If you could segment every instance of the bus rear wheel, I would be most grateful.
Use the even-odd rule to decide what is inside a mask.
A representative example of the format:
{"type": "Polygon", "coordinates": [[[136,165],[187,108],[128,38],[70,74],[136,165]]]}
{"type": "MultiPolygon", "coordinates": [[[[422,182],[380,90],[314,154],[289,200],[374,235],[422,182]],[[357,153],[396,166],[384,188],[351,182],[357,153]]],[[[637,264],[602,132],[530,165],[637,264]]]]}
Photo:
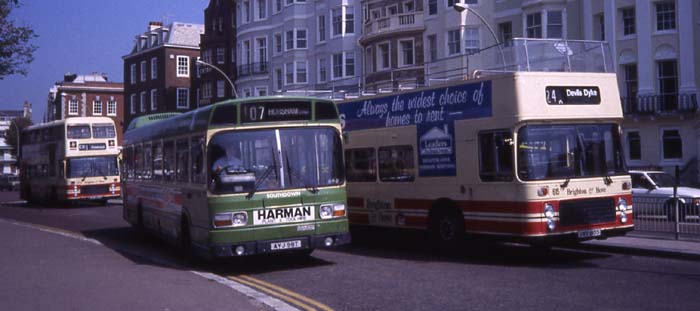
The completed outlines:
{"type": "Polygon", "coordinates": [[[430,224],[429,233],[436,246],[442,251],[446,251],[451,252],[457,250],[464,240],[464,219],[460,212],[455,208],[439,208],[430,216],[430,224]]]}

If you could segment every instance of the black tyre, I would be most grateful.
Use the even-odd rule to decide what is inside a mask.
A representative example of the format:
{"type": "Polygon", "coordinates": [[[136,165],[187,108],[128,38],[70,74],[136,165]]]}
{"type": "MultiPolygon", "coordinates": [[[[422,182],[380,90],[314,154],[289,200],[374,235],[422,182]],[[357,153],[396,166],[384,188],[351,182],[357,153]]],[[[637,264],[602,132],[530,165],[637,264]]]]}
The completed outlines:
{"type": "Polygon", "coordinates": [[[451,252],[456,250],[461,246],[464,241],[464,219],[462,214],[454,207],[448,208],[437,208],[432,214],[430,218],[430,224],[429,233],[436,246],[441,250],[451,252]]]}

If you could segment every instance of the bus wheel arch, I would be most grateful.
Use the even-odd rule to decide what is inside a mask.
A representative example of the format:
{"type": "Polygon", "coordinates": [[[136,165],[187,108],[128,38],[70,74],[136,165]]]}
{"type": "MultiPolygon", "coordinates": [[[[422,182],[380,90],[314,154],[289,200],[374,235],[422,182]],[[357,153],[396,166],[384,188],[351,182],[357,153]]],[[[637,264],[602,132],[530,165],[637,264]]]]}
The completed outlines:
{"type": "Polygon", "coordinates": [[[447,198],[440,198],[433,203],[429,212],[429,217],[428,230],[431,239],[435,241],[437,246],[443,250],[454,250],[463,242],[465,229],[464,224],[464,217],[456,202],[447,198]]]}

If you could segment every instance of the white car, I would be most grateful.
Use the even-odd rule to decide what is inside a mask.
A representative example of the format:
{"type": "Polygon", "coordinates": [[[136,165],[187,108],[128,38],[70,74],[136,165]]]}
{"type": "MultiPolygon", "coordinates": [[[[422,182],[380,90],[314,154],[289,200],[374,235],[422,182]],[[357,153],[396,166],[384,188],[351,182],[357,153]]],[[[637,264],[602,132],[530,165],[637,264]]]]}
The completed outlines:
{"type": "MultiPolygon", "coordinates": [[[[668,220],[675,220],[675,209],[673,197],[673,188],[675,183],[675,179],[672,175],[662,171],[637,171],[633,170],[629,171],[632,181],[632,200],[635,211],[640,215],[663,215],[667,216],[668,220]]],[[[679,199],[679,220],[682,222],[687,221],[689,216],[698,216],[700,211],[700,189],[688,187],[680,186],[677,189],[677,195],[679,199]]]]}

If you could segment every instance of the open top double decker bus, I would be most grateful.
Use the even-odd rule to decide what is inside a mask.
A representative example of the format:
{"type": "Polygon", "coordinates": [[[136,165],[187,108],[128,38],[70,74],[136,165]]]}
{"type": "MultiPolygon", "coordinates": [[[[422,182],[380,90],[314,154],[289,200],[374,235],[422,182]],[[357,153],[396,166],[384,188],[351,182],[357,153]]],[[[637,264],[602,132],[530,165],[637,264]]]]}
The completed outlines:
{"type": "Polygon", "coordinates": [[[97,201],[104,205],[109,198],[118,198],[121,193],[120,179],[118,165],[119,149],[114,121],[107,117],[72,117],[67,119],[31,126],[22,131],[20,166],[20,192],[21,198],[31,203],[39,201],[54,203],[58,202],[97,201]]]}
{"type": "Polygon", "coordinates": [[[496,56],[499,62],[505,54],[514,58],[505,69],[476,72],[468,78],[427,88],[339,102],[339,107],[346,134],[345,152],[350,225],[427,229],[441,246],[455,246],[466,234],[548,245],[562,241],[579,241],[625,234],[633,228],[630,178],[626,171],[621,140],[621,123],[623,118],[616,76],[611,69],[605,42],[519,39],[496,56]]]}
{"type": "Polygon", "coordinates": [[[227,257],[279,252],[310,254],[315,248],[328,247],[349,243],[341,130],[336,105],[330,101],[304,97],[286,97],[277,96],[226,101],[168,118],[162,115],[145,116],[134,120],[125,134],[124,145],[124,219],[136,227],[148,229],[202,257],[227,257]]]}

